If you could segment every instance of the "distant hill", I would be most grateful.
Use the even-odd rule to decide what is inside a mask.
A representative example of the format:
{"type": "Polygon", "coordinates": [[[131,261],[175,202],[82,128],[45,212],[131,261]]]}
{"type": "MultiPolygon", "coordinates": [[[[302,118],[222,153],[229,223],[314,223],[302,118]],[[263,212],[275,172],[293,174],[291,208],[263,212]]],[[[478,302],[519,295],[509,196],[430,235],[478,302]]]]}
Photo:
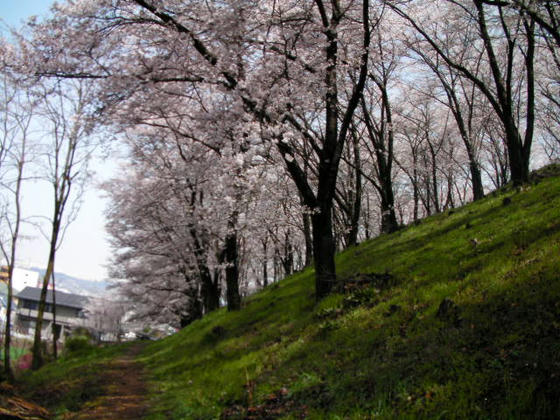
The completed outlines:
{"type": "MultiPolygon", "coordinates": [[[[55,274],[56,286],[56,290],[80,295],[93,296],[99,296],[105,293],[108,283],[104,281],[99,281],[82,279],[65,274],[56,272],[55,274]]],[[[46,270],[37,267],[33,267],[28,269],[37,272],[42,276],[44,276],[46,270]]]]}

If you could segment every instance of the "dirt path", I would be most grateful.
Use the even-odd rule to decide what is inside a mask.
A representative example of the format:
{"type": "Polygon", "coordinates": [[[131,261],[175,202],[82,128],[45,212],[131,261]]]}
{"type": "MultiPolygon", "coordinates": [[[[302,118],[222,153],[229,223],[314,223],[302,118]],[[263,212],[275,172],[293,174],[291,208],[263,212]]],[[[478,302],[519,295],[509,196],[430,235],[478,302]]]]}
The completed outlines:
{"type": "Polygon", "coordinates": [[[63,418],[76,420],[101,419],[141,419],[145,414],[147,409],[146,400],[147,390],[144,380],[144,375],[142,367],[135,359],[145,345],[144,343],[138,343],[130,348],[127,353],[106,365],[104,370],[98,374],[102,375],[103,390],[102,395],[84,405],[80,412],[70,414],[63,418]]]}

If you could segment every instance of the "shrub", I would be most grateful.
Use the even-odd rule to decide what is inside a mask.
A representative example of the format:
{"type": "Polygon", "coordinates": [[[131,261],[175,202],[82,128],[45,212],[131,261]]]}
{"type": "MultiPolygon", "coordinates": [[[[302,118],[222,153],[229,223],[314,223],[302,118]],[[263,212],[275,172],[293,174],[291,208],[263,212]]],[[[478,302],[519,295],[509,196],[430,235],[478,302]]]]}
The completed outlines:
{"type": "Polygon", "coordinates": [[[65,347],[65,351],[68,355],[77,353],[85,351],[93,348],[94,347],[91,343],[89,337],[82,335],[79,335],[70,337],[66,340],[65,347]]]}

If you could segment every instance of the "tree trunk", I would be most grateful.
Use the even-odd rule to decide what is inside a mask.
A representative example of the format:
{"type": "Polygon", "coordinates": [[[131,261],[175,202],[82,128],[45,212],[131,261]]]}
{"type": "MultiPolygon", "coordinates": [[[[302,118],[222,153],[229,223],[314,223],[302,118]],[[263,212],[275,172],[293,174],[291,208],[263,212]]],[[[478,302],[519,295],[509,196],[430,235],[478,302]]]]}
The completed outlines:
{"type": "Polygon", "coordinates": [[[394,198],[392,188],[391,186],[387,188],[382,184],[381,210],[382,214],[381,221],[381,232],[386,234],[392,233],[398,230],[398,224],[395,213],[394,206],[394,198]]]}
{"type": "Polygon", "coordinates": [[[416,182],[414,182],[413,185],[413,205],[414,203],[413,210],[413,219],[416,224],[419,220],[419,191],[418,186],[416,182]]]}
{"type": "Polygon", "coordinates": [[[313,240],[312,238],[310,218],[309,214],[303,213],[303,228],[305,243],[305,267],[312,265],[313,253],[313,240]]]}
{"type": "Polygon", "coordinates": [[[225,242],[225,261],[227,264],[225,271],[226,277],[226,283],[227,291],[226,289],[227,305],[228,311],[239,310],[241,307],[241,299],[239,291],[239,278],[237,233],[233,229],[232,222],[229,227],[230,227],[231,231],[227,234],[225,242]]]}
{"type": "Polygon", "coordinates": [[[195,241],[195,246],[198,250],[195,250],[196,260],[201,282],[201,289],[200,291],[202,303],[202,312],[205,314],[219,308],[220,289],[218,279],[213,280],[210,270],[205,260],[204,255],[201,249],[197,247],[199,241],[195,241]]]}
{"type": "Polygon", "coordinates": [[[517,130],[513,125],[506,127],[507,147],[510,168],[511,179],[516,187],[529,181],[529,156],[524,154],[521,138],[517,130]]]}
{"type": "Polygon", "coordinates": [[[263,261],[263,267],[262,265],[263,271],[263,287],[265,287],[265,289],[268,285],[268,264],[266,256],[263,261]]]}
{"type": "Polygon", "coordinates": [[[280,265],[280,260],[279,252],[277,246],[276,244],[274,249],[273,266],[273,282],[276,282],[280,280],[280,274],[281,272],[280,265]]]}
{"type": "Polygon", "coordinates": [[[261,242],[263,246],[263,252],[262,271],[263,269],[262,278],[262,284],[265,289],[268,285],[268,245],[268,236],[265,236],[264,240],[261,241],[261,242]]]}
{"type": "Polygon", "coordinates": [[[55,275],[53,271],[52,277],[53,287],[52,291],[53,295],[52,311],[53,317],[52,327],[53,341],[52,343],[53,347],[53,356],[55,360],[56,360],[58,356],[57,349],[57,344],[56,321],[56,298],[55,291],[56,293],[55,275]]]}
{"type": "Polygon", "coordinates": [[[220,293],[219,282],[212,280],[211,274],[207,266],[201,273],[201,280],[202,286],[201,290],[202,306],[202,312],[206,314],[214,310],[219,308],[219,303],[220,293]]]}
{"type": "Polygon", "coordinates": [[[473,201],[474,201],[484,198],[484,190],[482,180],[481,172],[478,164],[474,158],[469,155],[469,164],[471,177],[471,181],[473,190],[473,201]]]}
{"type": "MultiPolygon", "coordinates": [[[[430,154],[431,160],[430,158],[431,170],[431,186],[433,189],[433,201],[435,212],[436,214],[441,212],[441,208],[439,198],[438,184],[437,169],[437,154],[428,138],[428,143],[430,154]]],[[[430,188],[429,184],[427,187],[430,188]]]]}
{"type": "MultiPolygon", "coordinates": [[[[48,285],[51,277],[54,271],[54,264],[57,238],[53,238],[51,241],[49,256],[46,273],[43,278],[37,317],[34,336],[34,340],[32,348],[33,359],[32,360],[32,369],[35,370],[39,369],[43,364],[43,357],[41,345],[41,332],[46,303],[48,285]]],[[[52,230],[58,232],[58,231],[55,226],[52,230]]]]}
{"type": "Polygon", "coordinates": [[[394,204],[394,194],[391,174],[392,170],[390,162],[386,162],[382,154],[383,153],[378,153],[377,160],[378,160],[379,182],[379,187],[381,198],[381,233],[392,233],[398,230],[398,224],[395,213],[394,204]]]}
{"type": "Polygon", "coordinates": [[[365,240],[369,240],[371,238],[370,227],[370,217],[371,219],[370,202],[369,195],[366,190],[365,205],[365,213],[363,219],[365,240]]]}
{"type": "MultiPolygon", "coordinates": [[[[219,301],[220,295],[219,280],[217,279],[213,282],[211,273],[207,263],[207,255],[208,247],[203,237],[202,238],[192,224],[190,228],[190,233],[193,240],[195,259],[201,282],[201,287],[200,292],[202,303],[201,311],[205,314],[219,308],[219,301]]],[[[196,193],[192,193],[191,206],[194,207],[196,200],[196,193]]]]}
{"type": "Polygon", "coordinates": [[[446,201],[444,205],[444,211],[448,208],[454,208],[455,206],[453,191],[454,183],[452,174],[448,174],[447,177],[447,192],[446,201]]]}
{"type": "Polygon", "coordinates": [[[284,270],[284,275],[287,276],[291,275],[293,273],[294,257],[293,248],[290,239],[290,233],[289,231],[285,233],[284,250],[284,258],[282,258],[282,262],[284,270]]]}
{"type": "Polygon", "coordinates": [[[333,287],[336,281],[335,258],[335,245],[332,227],[331,208],[323,209],[312,216],[314,254],[315,282],[316,297],[318,300],[329,294],[333,287]]]}
{"type": "Polygon", "coordinates": [[[352,130],[354,165],[354,181],[355,193],[352,202],[348,204],[351,206],[350,229],[346,238],[346,246],[348,247],[357,245],[358,240],[359,224],[361,214],[362,198],[363,191],[362,190],[362,175],[360,154],[359,143],[359,139],[354,129],[352,130]]]}
{"type": "Polygon", "coordinates": [[[7,298],[5,334],[4,341],[4,365],[3,369],[6,377],[9,381],[13,380],[13,373],[11,367],[10,353],[11,343],[11,316],[12,308],[13,290],[12,286],[13,268],[13,262],[16,260],[12,257],[15,255],[15,247],[16,246],[12,245],[12,256],[11,263],[8,267],[8,293],[7,298]]]}
{"type": "Polygon", "coordinates": [[[183,328],[187,326],[191,323],[198,319],[202,318],[203,312],[203,305],[199,299],[195,298],[193,303],[188,309],[187,313],[180,317],[180,328],[183,328]]]}

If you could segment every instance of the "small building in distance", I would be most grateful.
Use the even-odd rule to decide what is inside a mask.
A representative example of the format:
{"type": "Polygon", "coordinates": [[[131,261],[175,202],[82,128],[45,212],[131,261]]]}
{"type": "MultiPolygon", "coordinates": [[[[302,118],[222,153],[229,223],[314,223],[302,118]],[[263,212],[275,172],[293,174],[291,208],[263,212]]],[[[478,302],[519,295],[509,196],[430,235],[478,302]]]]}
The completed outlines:
{"type": "Polygon", "coordinates": [[[17,267],[14,267],[12,279],[12,285],[14,292],[21,291],[27,287],[36,287],[40,286],[41,281],[39,272],[21,268],[17,267]]]}
{"type": "MultiPolygon", "coordinates": [[[[12,287],[15,295],[16,291],[20,291],[29,286],[32,287],[36,287],[40,286],[40,273],[37,271],[14,267],[12,275],[12,287]]],[[[0,282],[3,282],[7,284],[8,280],[9,268],[7,265],[2,265],[0,268],[0,282]]]]}
{"type": "MultiPolygon", "coordinates": [[[[88,297],[56,291],[54,296],[56,308],[55,319],[55,330],[56,338],[63,337],[74,328],[86,325],[86,320],[84,314],[84,308],[88,301],[88,297]]],[[[17,330],[24,334],[32,334],[35,328],[36,323],[41,292],[41,288],[31,287],[25,287],[22,291],[15,296],[18,301],[16,312],[16,320],[15,325],[17,330]]],[[[53,310],[53,293],[51,289],[47,291],[46,305],[43,320],[42,329],[44,338],[52,336],[53,310]]]]}

